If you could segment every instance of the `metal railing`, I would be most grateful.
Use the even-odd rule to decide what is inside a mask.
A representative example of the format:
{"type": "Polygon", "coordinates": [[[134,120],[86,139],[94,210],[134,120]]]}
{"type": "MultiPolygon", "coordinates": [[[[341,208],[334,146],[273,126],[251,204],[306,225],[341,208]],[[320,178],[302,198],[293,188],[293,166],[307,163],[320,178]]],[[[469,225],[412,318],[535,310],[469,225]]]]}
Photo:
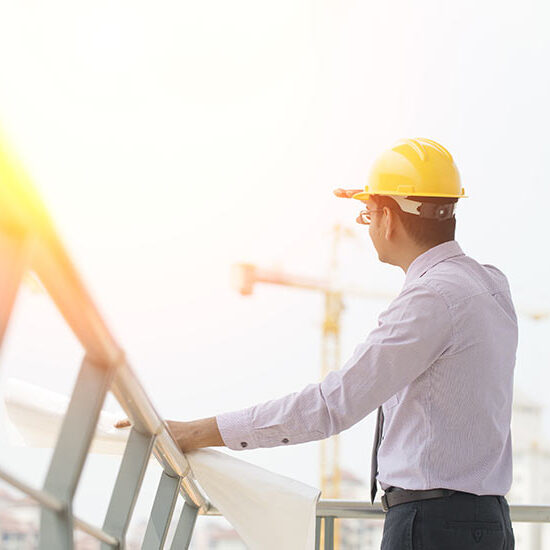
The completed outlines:
{"type": "MultiPolygon", "coordinates": [[[[41,507],[40,533],[39,544],[41,549],[71,550],[74,545],[74,529],[80,529],[101,541],[103,548],[123,548],[128,527],[150,456],[154,454],[163,469],[146,530],[142,549],[163,549],[178,496],[182,496],[184,504],[171,545],[172,549],[184,550],[188,548],[198,514],[221,515],[210,503],[192,476],[188,462],[176,444],[127,361],[123,352],[107,328],[55,231],[46,211],[21,167],[7,152],[4,144],[0,140],[0,346],[3,340],[18,289],[26,270],[33,270],[84,348],[85,354],[42,489],[37,489],[0,468],[0,478],[35,500],[41,507]],[[73,501],[107,390],[112,392],[133,423],[102,528],[92,525],[73,515],[73,501]]],[[[334,543],[334,522],[336,518],[384,518],[384,513],[380,506],[361,501],[321,500],[317,506],[316,540],[318,549],[322,527],[324,531],[325,550],[332,550],[334,543]]],[[[550,506],[511,506],[512,520],[522,522],[550,522],[550,506]]]]}
{"type": "MultiPolygon", "coordinates": [[[[380,503],[371,504],[366,501],[331,499],[333,500],[321,500],[317,507],[316,532],[316,550],[320,550],[319,542],[321,529],[324,529],[325,546],[323,550],[334,550],[334,520],[339,519],[373,519],[384,520],[385,514],[380,503]]],[[[550,506],[514,505],[510,505],[510,514],[512,522],[539,523],[550,523],[550,506]]],[[[207,513],[211,515],[217,515],[217,510],[212,506],[207,513]]]]}
{"type": "Polygon", "coordinates": [[[37,501],[41,508],[39,545],[41,549],[70,550],[74,545],[74,528],[80,529],[100,540],[103,548],[123,548],[126,533],[150,456],[154,454],[163,470],[144,538],[143,549],[163,548],[178,494],[185,500],[171,547],[183,550],[188,547],[198,512],[206,513],[211,505],[191,474],[189,465],[129,365],[122,350],[109,331],[64,248],[44,207],[24,171],[0,139],[0,344],[2,343],[18,290],[25,272],[32,269],[86,351],[53,453],[42,489],[36,489],[8,472],[0,469],[0,478],[37,501]],[[133,423],[102,528],[94,526],[73,516],[73,500],[107,392],[112,392],[133,423]]]}
{"type": "MultiPolygon", "coordinates": [[[[325,543],[324,550],[334,550],[334,523],[336,519],[365,519],[384,520],[385,514],[380,503],[371,504],[367,501],[335,499],[321,499],[317,506],[316,517],[316,550],[320,550],[320,533],[323,528],[325,543]]],[[[510,515],[513,523],[550,523],[550,506],[518,505],[510,505],[510,515]]],[[[212,505],[205,514],[209,516],[218,516],[222,514],[212,505]]]]}

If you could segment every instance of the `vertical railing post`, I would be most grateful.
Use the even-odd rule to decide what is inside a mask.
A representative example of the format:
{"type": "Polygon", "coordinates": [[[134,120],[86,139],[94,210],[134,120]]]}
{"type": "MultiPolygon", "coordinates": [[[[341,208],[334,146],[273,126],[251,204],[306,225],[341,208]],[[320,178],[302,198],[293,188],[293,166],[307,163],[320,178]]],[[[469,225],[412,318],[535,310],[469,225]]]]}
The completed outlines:
{"type": "MultiPolygon", "coordinates": [[[[126,446],[108,508],[103,526],[105,532],[119,539],[122,548],[124,548],[124,542],[127,530],[152,451],[155,438],[154,434],[143,434],[132,428],[126,446]]],[[[112,548],[104,542],[101,547],[104,550],[112,548]]]]}
{"type": "Polygon", "coordinates": [[[324,536],[324,550],[334,550],[334,517],[328,516],[324,518],[325,525],[324,536]]]}
{"type": "Polygon", "coordinates": [[[98,417],[110,384],[113,369],[96,363],[85,357],[80,370],[53,454],[44,485],[45,491],[65,503],[66,508],[61,512],[56,512],[43,507],[41,514],[39,546],[41,550],[73,550],[73,532],[72,503],[82,470],[95,430],[98,417]]]}
{"type": "Polygon", "coordinates": [[[142,550],[160,550],[163,548],[178,495],[180,484],[180,478],[171,476],[163,471],[157,491],[142,546],[142,550]]]}
{"type": "Polygon", "coordinates": [[[194,528],[197,517],[198,508],[193,506],[189,502],[185,502],[176,530],[171,546],[171,550],[187,550],[189,546],[194,528]]]}
{"type": "Polygon", "coordinates": [[[320,550],[321,538],[321,525],[322,517],[318,516],[316,517],[315,536],[315,550],[320,550]]]}

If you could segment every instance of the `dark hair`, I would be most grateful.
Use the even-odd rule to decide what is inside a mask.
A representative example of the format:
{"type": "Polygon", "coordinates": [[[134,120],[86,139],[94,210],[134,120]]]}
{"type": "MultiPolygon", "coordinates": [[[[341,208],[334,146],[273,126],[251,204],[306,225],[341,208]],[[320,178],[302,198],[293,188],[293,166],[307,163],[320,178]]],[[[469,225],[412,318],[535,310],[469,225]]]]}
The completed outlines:
{"type": "MultiPolygon", "coordinates": [[[[393,198],[387,196],[375,195],[373,199],[379,207],[386,207],[397,211],[399,217],[408,235],[416,242],[421,245],[429,245],[434,246],[455,239],[455,234],[456,220],[454,214],[452,218],[446,220],[426,219],[414,214],[403,212],[393,198]]],[[[417,201],[439,204],[447,204],[457,202],[457,198],[423,197],[412,196],[407,198],[417,201]]]]}

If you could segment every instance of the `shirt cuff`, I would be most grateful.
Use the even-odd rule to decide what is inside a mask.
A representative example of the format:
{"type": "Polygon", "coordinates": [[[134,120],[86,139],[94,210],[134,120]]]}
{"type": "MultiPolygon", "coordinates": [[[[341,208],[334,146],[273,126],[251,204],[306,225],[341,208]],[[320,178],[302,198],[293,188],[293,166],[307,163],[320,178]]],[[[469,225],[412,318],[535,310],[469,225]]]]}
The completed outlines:
{"type": "Polygon", "coordinates": [[[221,414],[216,416],[216,420],[218,428],[225,445],[232,450],[241,450],[258,448],[259,444],[253,433],[252,423],[251,419],[252,409],[249,408],[221,414]]]}

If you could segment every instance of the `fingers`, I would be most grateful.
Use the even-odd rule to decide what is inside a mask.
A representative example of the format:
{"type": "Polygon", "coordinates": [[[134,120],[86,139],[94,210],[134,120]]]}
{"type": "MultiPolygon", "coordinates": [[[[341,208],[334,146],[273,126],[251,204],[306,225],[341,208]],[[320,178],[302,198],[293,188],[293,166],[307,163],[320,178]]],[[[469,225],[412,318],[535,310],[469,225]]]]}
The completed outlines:
{"type": "Polygon", "coordinates": [[[124,419],[116,422],[114,426],[117,428],[125,428],[131,426],[131,423],[129,419],[124,419]]]}
{"type": "Polygon", "coordinates": [[[181,451],[184,453],[188,450],[185,445],[182,436],[181,427],[182,423],[178,421],[165,420],[165,423],[172,437],[177,444],[181,451]]]}
{"type": "Polygon", "coordinates": [[[168,430],[174,439],[177,440],[177,438],[179,434],[176,433],[180,423],[181,422],[175,421],[166,420],[165,422],[167,426],[168,430]]]}
{"type": "Polygon", "coordinates": [[[338,188],[333,191],[333,192],[337,197],[344,198],[352,198],[355,194],[363,191],[363,189],[346,189],[338,188]]]}

